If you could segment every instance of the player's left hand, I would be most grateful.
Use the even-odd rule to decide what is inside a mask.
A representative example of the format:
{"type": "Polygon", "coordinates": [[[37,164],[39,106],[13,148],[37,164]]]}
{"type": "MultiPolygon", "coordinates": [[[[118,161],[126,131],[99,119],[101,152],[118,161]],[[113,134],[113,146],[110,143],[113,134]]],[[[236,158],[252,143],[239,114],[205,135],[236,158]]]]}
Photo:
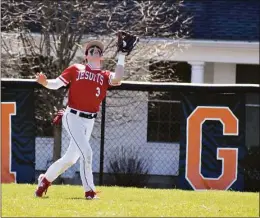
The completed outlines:
{"type": "Polygon", "coordinates": [[[117,51],[117,52],[121,52],[126,54],[126,56],[128,56],[139,41],[139,38],[137,36],[127,32],[123,31],[119,31],[118,34],[117,51]]]}
{"type": "Polygon", "coordinates": [[[53,123],[55,125],[59,125],[61,121],[63,115],[65,111],[64,107],[63,109],[59,110],[55,117],[54,116],[53,123]]]}

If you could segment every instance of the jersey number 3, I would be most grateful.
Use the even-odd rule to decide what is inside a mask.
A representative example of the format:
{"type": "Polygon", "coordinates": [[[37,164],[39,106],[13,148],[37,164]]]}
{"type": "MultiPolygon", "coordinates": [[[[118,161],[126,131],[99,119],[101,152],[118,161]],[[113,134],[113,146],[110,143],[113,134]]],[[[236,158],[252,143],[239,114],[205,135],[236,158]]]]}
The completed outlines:
{"type": "Polygon", "coordinates": [[[100,88],[98,86],[96,89],[97,93],[96,91],[96,96],[97,98],[100,94],[100,88]]]}

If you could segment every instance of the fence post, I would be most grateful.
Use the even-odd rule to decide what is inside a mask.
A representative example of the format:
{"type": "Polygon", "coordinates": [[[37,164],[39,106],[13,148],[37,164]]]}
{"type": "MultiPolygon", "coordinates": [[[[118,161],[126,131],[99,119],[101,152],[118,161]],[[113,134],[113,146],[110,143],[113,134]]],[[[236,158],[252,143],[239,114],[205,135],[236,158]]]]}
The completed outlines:
{"type": "Polygon", "coordinates": [[[103,171],[104,165],[103,167],[104,163],[104,150],[105,134],[105,118],[106,110],[105,112],[106,108],[106,97],[102,102],[102,109],[101,126],[101,134],[100,151],[100,163],[99,180],[99,185],[103,185],[103,171]]]}
{"type": "MultiPolygon", "coordinates": [[[[61,153],[62,135],[61,131],[62,133],[62,128],[61,124],[57,125],[54,125],[53,129],[54,133],[54,141],[53,154],[53,158],[52,163],[53,163],[59,159],[61,158],[61,153]]],[[[61,184],[61,178],[59,175],[58,178],[52,183],[57,184],[61,184]]]]}

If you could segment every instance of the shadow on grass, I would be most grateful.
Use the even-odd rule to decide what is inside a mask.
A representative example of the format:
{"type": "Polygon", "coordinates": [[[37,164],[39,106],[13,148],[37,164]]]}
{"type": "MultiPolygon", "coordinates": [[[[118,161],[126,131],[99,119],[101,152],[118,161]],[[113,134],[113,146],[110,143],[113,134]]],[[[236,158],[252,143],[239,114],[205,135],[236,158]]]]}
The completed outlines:
{"type": "Polygon", "coordinates": [[[37,199],[49,199],[49,196],[45,196],[43,197],[34,197],[37,199]]]}
{"type": "Polygon", "coordinates": [[[84,197],[70,197],[65,199],[74,200],[83,200],[88,201],[99,200],[99,198],[93,199],[87,199],[84,197]]]}
{"type": "Polygon", "coordinates": [[[70,197],[65,199],[78,200],[86,200],[86,198],[84,197],[70,197]]]}

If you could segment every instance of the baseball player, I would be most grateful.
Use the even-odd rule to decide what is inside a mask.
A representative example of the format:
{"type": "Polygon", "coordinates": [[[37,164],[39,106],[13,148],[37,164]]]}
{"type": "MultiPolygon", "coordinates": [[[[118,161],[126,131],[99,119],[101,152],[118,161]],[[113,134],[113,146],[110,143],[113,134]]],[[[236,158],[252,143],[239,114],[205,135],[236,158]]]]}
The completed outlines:
{"type": "Polygon", "coordinates": [[[38,186],[35,192],[36,197],[42,197],[44,192],[46,194],[48,188],[56,178],[80,159],[80,174],[85,194],[85,199],[93,199],[97,198],[97,195],[93,179],[92,166],[92,150],[89,142],[95,119],[99,110],[100,104],[106,95],[106,92],[109,87],[120,85],[123,78],[124,72],[125,56],[128,56],[139,40],[137,36],[131,34],[120,30],[118,34],[117,51],[117,64],[114,72],[103,70],[101,70],[101,61],[103,58],[104,44],[96,39],[86,44],[85,51],[86,65],[80,64],[74,64],[63,71],[61,75],[55,79],[47,79],[45,75],[41,73],[37,73],[36,77],[36,81],[40,84],[49,89],[58,89],[63,86],[69,85],[68,105],[65,110],[62,117],[62,123],[70,136],[71,137],[69,146],[64,156],[52,164],[48,169],[45,174],[41,174],[38,179],[38,186]]]}

